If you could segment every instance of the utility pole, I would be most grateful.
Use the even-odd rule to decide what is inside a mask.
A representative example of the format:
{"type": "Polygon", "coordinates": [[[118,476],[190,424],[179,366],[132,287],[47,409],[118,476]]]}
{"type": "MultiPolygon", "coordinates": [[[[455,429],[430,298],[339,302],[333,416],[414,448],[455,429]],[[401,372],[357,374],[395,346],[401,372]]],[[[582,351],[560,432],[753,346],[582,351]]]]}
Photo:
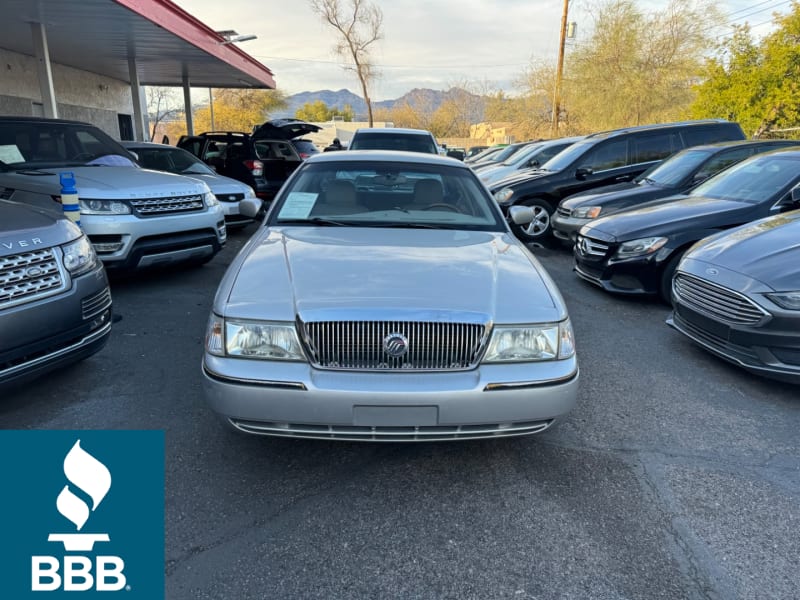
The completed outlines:
{"type": "Polygon", "coordinates": [[[551,137],[554,138],[558,137],[561,96],[561,87],[563,76],[563,69],[568,12],[569,0],[564,0],[563,11],[561,23],[559,49],[553,103],[553,108],[551,130],[551,137]]]}

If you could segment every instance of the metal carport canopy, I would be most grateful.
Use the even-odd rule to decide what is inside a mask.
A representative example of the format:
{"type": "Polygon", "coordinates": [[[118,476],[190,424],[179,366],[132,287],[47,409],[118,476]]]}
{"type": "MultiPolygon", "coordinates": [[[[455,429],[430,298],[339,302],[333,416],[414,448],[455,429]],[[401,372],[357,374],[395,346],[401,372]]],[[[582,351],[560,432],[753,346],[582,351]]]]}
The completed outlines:
{"type": "Polygon", "coordinates": [[[232,44],[222,45],[225,39],[203,23],[168,0],[4,0],[0,22],[0,47],[27,55],[36,55],[30,24],[41,23],[46,31],[50,59],[54,62],[130,82],[129,60],[135,60],[140,85],[182,86],[188,81],[189,85],[199,87],[275,88],[273,73],[265,66],[232,44]]]}

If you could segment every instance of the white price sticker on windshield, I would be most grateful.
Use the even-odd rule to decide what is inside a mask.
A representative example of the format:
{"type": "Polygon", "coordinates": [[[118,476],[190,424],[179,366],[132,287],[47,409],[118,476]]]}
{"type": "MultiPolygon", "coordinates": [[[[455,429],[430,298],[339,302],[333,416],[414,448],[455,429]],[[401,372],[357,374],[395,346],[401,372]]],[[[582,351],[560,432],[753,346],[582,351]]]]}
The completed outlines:
{"type": "Polygon", "coordinates": [[[318,194],[314,193],[298,192],[291,192],[282,206],[278,216],[279,219],[307,219],[317,200],[318,194]]]}
{"type": "Polygon", "coordinates": [[[26,161],[17,146],[12,144],[13,145],[0,145],[0,161],[7,164],[22,163],[26,161]]]}

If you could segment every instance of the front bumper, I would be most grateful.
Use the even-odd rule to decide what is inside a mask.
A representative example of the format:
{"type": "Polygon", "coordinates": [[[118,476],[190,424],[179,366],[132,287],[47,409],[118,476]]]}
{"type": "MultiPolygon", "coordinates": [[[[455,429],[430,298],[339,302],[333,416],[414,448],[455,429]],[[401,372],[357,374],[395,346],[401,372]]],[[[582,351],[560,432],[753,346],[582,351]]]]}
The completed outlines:
{"type": "Polygon", "coordinates": [[[530,364],[483,365],[471,371],[415,373],[330,371],[315,369],[306,363],[285,363],[224,358],[206,355],[203,364],[205,394],[211,408],[231,425],[243,432],[289,437],[378,441],[430,441],[503,437],[536,433],[544,430],[572,409],[577,400],[579,373],[576,359],[530,364]]]}
{"type": "Polygon", "coordinates": [[[659,293],[660,279],[662,262],[659,253],[623,259],[616,259],[588,260],[581,256],[577,248],[574,253],[575,259],[573,270],[581,278],[609,292],[627,295],[654,295],[659,293]]]}
{"type": "Polygon", "coordinates": [[[3,333],[0,339],[0,386],[23,383],[54,369],[79,361],[99,351],[106,343],[111,331],[111,297],[106,276],[102,267],[74,279],[71,288],[63,293],[0,311],[0,329],[3,333]]]}
{"type": "Polygon", "coordinates": [[[586,224],[591,222],[591,219],[582,219],[564,216],[556,212],[551,218],[551,223],[554,237],[573,244],[576,242],[579,230],[586,224]]]}

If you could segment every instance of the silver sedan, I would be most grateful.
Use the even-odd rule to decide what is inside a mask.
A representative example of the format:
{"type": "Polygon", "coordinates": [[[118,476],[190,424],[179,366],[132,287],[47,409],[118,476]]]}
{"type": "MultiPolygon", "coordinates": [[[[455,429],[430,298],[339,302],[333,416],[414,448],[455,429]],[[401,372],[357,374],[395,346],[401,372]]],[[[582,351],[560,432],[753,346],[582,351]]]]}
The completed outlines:
{"type": "MultiPolygon", "coordinates": [[[[386,441],[418,441],[515,436],[543,432],[575,406],[579,376],[571,324],[560,292],[537,260],[511,233],[497,205],[468,165],[448,158],[401,152],[353,151],[315,155],[307,160],[283,186],[263,224],[232,263],[219,286],[207,327],[203,364],[204,386],[209,405],[230,425],[246,433],[305,438],[386,441]]],[[[529,208],[515,206],[508,216],[520,225],[533,217],[529,208]]]]}

